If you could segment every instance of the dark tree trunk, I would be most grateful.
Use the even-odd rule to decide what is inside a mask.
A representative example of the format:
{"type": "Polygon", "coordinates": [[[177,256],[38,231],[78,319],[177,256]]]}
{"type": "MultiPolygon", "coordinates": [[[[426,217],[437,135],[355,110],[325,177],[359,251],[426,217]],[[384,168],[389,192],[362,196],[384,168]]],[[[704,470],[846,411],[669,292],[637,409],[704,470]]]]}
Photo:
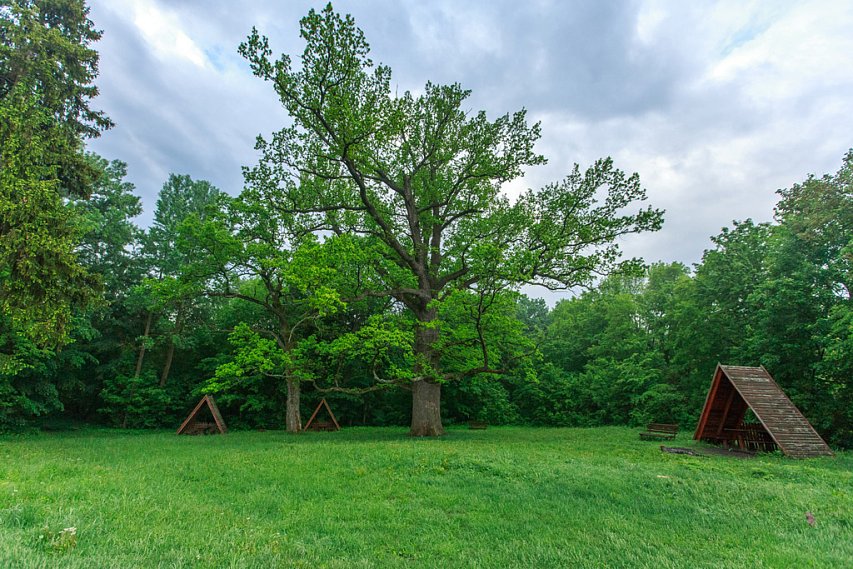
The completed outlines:
{"type": "Polygon", "coordinates": [[[436,381],[439,373],[439,354],[434,350],[434,345],[438,338],[439,329],[432,324],[436,317],[435,309],[420,313],[415,331],[415,373],[420,376],[427,376],[427,378],[416,381],[412,384],[412,418],[410,436],[439,436],[444,434],[441,417],[440,406],[441,385],[436,381]]]}
{"type": "Polygon", "coordinates": [[[159,384],[160,388],[164,387],[167,383],[174,357],[175,349],[174,335],[180,333],[182,328],[182,323],[181,318],[177,319],[175,328],[172,335],[170,335],[166,356],[159,384]]]}
{"type": "MultiPolygon", "coordinates": [[[[153,312],[149,311],[147,315],[143,337],[139,350],[134,375],[134,379],[138,379],[141,373],[146,347],[146,341],[149,336],[153,318],[153,312]]],[[[122,422],[122,428],[125,429],[128,425],[128,415],[127,406],[126,404],[122,422]]],[[[131,400],[135,393],[135,386],[131,386],[131,400]]]]}
{"type": "Polygon", "coordinates": [[[146,320],[143,338],[139,350],[134,376],[136,379],[140,376],[146,348],[145,347],[146,341],[149,336],[153,318],[153,312],[149,310],[146,320]]]}
{"type": "Polygon", "coordinates": [[[299,433],[302,429],[302,425],[300,409],[300,386],[298,381],[291,379],[287,379],[286,423],[286,431],[292,433],[299,433]]]}
{"type": "Polygon", "coordinates": [[[175,350],[175,346],[174,342],[171,338],[167,350],[166,357],[159,384],[161,388],[165,386],[167,382],[174,355],[175,350]]]}

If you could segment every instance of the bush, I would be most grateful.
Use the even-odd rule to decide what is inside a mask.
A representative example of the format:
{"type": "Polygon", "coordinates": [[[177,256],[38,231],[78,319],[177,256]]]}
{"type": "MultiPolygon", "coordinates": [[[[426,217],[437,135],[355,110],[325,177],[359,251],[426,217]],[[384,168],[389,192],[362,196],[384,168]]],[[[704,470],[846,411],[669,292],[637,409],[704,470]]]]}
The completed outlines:
{"type": "Polygon", "coordinates": [[[153,371],[143,372],[139,377],[123,375],[117,375],[113,380],[107,380],[101,394],[103,405],[99,411],[111,424],[124,428],[147,428],[162,427],[174,422],[168,412],[171,406],[171,398],[164,388],[159,387],[156,375],[153,371]]]}
{"type": "Polygon", "coordinates": [[[631,421],[636,424],[645,424],[653,422],[666,423],[677,423],[682,424],[691,422],[686,412],[684,396],[674,386],[667,384],[658,384],[653,386],[637,398],[635,406],[631,412],[631,421]]]}

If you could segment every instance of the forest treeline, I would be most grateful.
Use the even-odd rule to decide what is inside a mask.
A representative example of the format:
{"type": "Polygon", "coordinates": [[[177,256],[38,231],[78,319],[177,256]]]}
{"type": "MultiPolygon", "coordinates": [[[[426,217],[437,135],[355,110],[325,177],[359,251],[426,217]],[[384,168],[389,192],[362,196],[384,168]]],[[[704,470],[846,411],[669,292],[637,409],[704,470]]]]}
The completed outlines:
{"type": "MultiPolygon", "coordinates": [[[[781,192],[774,223],[739,222],[721,232],[697,265],[654,263],[640,276],[610,276],[586,291],[549,309],[544,300],[510,292],[493,301],[496,315],[490,325],[511,354],[505,373],[474,375],[446,384],[443,415],[451,421],[477,420],[497,424],[580,426],[640,424],[650,421],[673,421],[689,426],[697,421],[716,362],[765,366],[821,433],[838,445],[853,445],[853,314],[849,293],[853,244],[853,152],[836,175],[810,178],[781,192]]],[[[88,228],[78,254],[83,265],[103,278],[103,297],[97,305],[74,315],[70,332],[73,341],[58,351],[39,350],[20,338],[14,348],[26,363],[3,377],[2,423],[6,428],[51,415],[133,428],[176,426],[201,393],[214,393],[231,427],[282,427],[288,387],[280,376],[286,365],[273,337],[261,331],[277,327],[263,305],[239,297],[263,298],[267,290],[259,277],[241,277],[233,292],[211,293],[186,280],[199,263],[188,263],[188,237],[225,202],[233,201],[208,183],[173,174],[162,188],[152,226],[144,231],[132,222],[142,209],[121,161],[107,162],[91,154],[88,158],[104,172],[89,199],[69,204],[88,228]]],[[[369,299],[353,303],[316,321],[299,348],[304,414],[325,396],[345,425],[406,424],[410,418],[406,392],[396,388],[376,389],[374,371],[406,366],[406,316],[388,302],[369,299]]],[[[448,336],[467,338],[466,298],[447,310],[448,336]]],[[[311,265],[321,256],[314,251],[291,263],[297,271],[324,271],[311,265]]],[[[454,358],[466,358],[465,349],[450,349],[454,358]]]]}
{"type": "Polygon", "coordinates": [[[299,71],[292,69],[288,55],[274,62],[267,40],[254,31],[240,48],[257,76],[272,82],[295,124],[258,143],[260,163],[245,170],[246,185],[238,196],[177,173],[164,181],[149,228],[135,224],[143,207],[123,163],[85,152],[85,142],[112,124],[88,104],[96,94],[97,54],[89,45],[99,37],[82,2],[30,0],[2,4],[0,264],[0,430],[85,422],[125,428],[175,428],[202,394],[214,394],[230,428],[302,428],[302,418],[324,396],[344,425],[412,425],[412,434],[441,434],[443,420],[558,426],[626,425],[656,421],[695,425],[716,363],[765,366],[824,437],[838,446],[853,447],[853,307],[850,294],[853,257],[853,150],[844,157],[840,171],[781,189],[772,224],[744,220],[722,230],[695,266],[620,259],[617,237],[660,228],[663,212],[638,205],[646,198],[637,176],[626,176],[607,159],[512,202],[500,195],[500,185],[545,159],[533,152],[540,125],[528,125],[523,111],[491,121],[460,110],[469,93],[458,86],[427,85],[424,95],[391,95],[389,69],[371,63],[366,42],[350,18],[328,8],[302,19],[306,48],[299,71]],[[532,284],[579,291],[552,307],[518,292],[532,284]]]}

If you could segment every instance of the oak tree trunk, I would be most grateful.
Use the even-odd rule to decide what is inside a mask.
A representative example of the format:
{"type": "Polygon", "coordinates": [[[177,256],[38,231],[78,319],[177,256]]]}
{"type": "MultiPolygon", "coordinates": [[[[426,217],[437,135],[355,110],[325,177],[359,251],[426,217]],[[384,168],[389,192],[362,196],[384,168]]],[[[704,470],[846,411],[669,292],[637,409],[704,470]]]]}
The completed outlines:
{"type": "Polygon", "coordinates": [[[413,403],[412,408],[412,419],[410,435],[415,436],[439,436],[444,434],[440,411],[440,384],[427,380],[419,380],[412,384],[413,403]]]}
{"type": "Polygon", "coordinates": [[[418,322],[415,329],[415,374],[426,378],[412,382],[412,418],[410,436],[439,436],[444,434],[441,417],[440,406],[441,386],[436,380],[440,371],[439,366],[439,355],[433,347],[438,339],[438,328],[432,324],[436,317],[435,309],[429,309],[418,315],[418,322]]]}
{"type": "Polygon", "coordinates": [[[300,409],[300,386],[299,382],[293,379],[287,379],[286,421],[286,431],[292,433],[297,433],[302,431],[302,425],[300,409]]]}

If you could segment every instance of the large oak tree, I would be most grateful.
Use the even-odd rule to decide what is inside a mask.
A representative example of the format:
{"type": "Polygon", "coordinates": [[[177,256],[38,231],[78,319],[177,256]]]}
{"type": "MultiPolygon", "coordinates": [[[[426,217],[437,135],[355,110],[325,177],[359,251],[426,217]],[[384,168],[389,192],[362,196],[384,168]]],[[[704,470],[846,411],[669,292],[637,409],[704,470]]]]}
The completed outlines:
{"type": "Polygon", "coordinates": [[[596,275],[637,269],[639,260],[622,261],[615,240],[621,235],[660,228],[663,212],[650,208],[626,211],[634,202],[646,198],[637,175],[627,176],[605,158],[582,173],[577,165],[565,179],[511,201],[500,190],[505,183],[522,175],[524,168],[546,162],[533,148],[540,135],[539,124],[529,124],[524,110],[490,120],[485,113],[464,110],[470,92],[459,85],[427,84],[420,94],[394,92],[389,67],[372,63],[367,42],[351,16],[340,16],[329,6],[319,12],[312,10],[300,23],[306,47],[297,65],[288,54],[274,60],[268,41],[255,30],[239,48],[257,76],[272,82],[293,123],[256,145],[263,155],[258,165],[246,172],[247,184],[281,212],[298,217],[307,228],[363,236],[376,250],[375,275],[362,294],[393,297],[415,317],[413,372],[407,378],[413,393],[411,433],[419,437],[443,434],[440,411],[441,384],[448,379],[501,371],[490,366],[485,341],[481,362],[463,373],[446,374],[441,368],[439,305],[457,291],[468,288],[479,295],[531,283],[558,289],[590,284],[596,275]]]}

